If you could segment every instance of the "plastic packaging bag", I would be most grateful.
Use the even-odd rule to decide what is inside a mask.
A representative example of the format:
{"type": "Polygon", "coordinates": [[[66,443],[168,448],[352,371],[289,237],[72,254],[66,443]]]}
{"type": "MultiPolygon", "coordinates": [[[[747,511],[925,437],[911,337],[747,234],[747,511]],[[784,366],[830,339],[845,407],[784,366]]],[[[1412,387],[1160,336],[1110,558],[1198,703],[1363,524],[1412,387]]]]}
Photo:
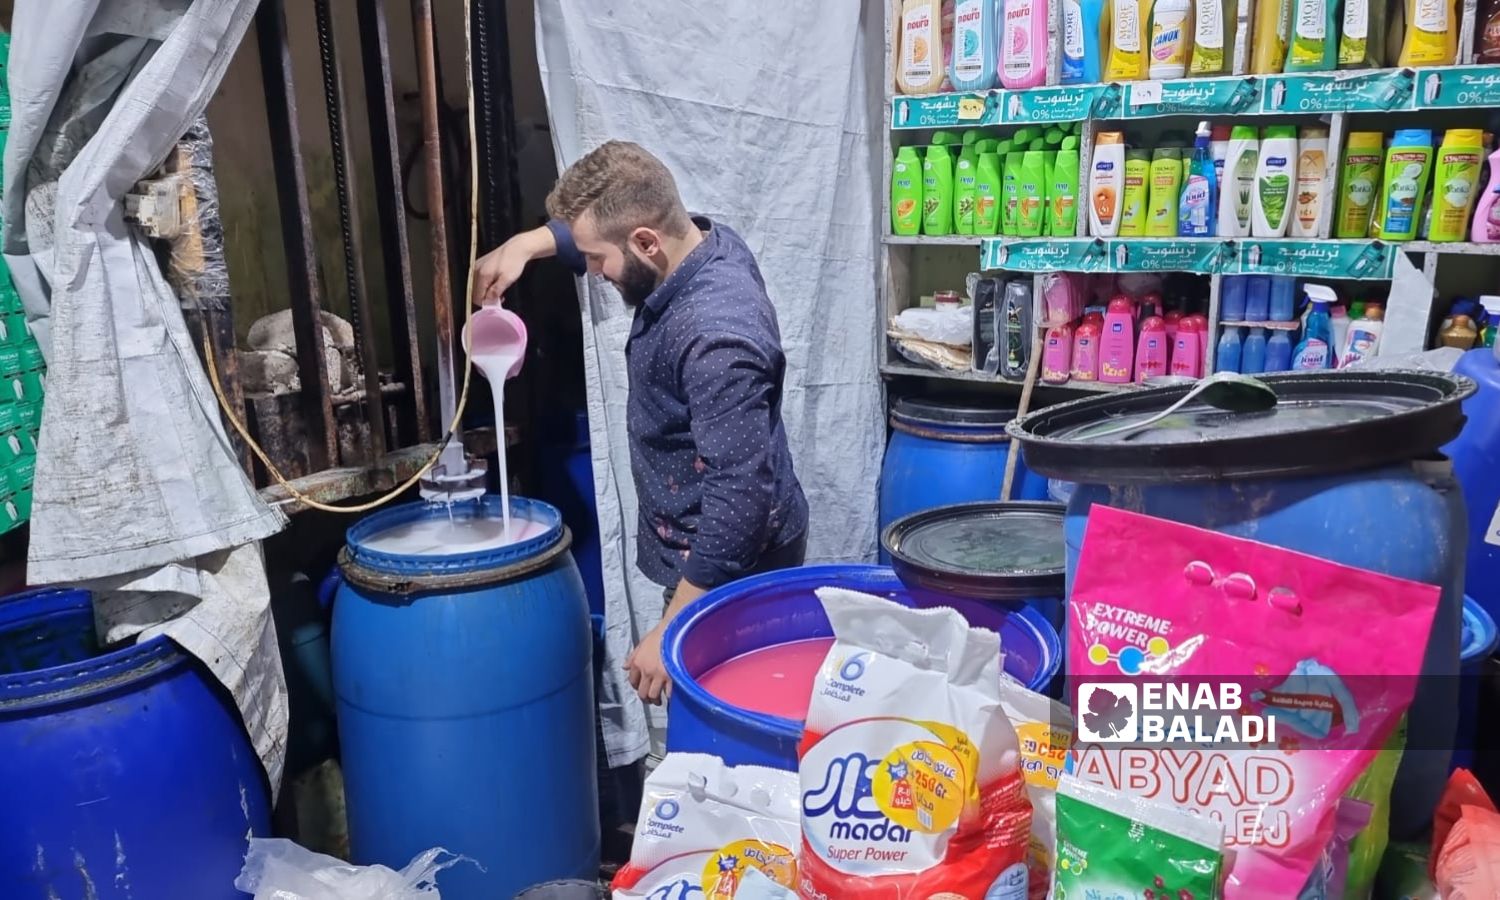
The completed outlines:
{"type": "MultiPolygon", "coordinates": [[[[1339,900],[1346,896],[1350,858],[1350,843],[1370,821],[1373,810],[1371,804],[1347,798],[1340,800],[1337,806],[1334,835],[1321,853],[1313,871],[1297,900],[1339,900]]],[[[1356,896],[1369,896],[1367,892],[1356,896]]]]}
{"type": "Polygon", "coordinates": [[[1054,895],[1060,898],[1160,898],[1164,900],[1214,900],[1219,897],[1224,870],[1223,826],[1214,820],[1065,776],[1059,783],[1057,798],[1057,861],[1054,895]]]}
{"type": "Polygon", "coordinates": [[[1001,709],[999,691],[1002,669],[998,634],[970,626],[954,609],[908,609],[886,599],[835,588],[818,590],[836,639],[816,680],[800,752],[802,819],[801,897],[846,900],[1008,900],[1025,896],[1028,878],[1025,860],[1032,815],[1020,769],[1017,735],[1001,709]]]}
{"type": "Polygon", "coordinates": [[[251,895],[257,900],[440,900],[437,877],[440,872],[467,858],[452,855],[442,848],[433,848],[419,855],[398,873],[382,865],[355,866],[333,857],[311,851],[289,840],[251,838],[243,869],[234,881],[234,887],[251,895]]]}
{"type": "Polygon", "coordinates": [[[1461,809],[1461,814],[1449,833],[1436,862],[1436,886],[1440,895],[1448,900],[1475,900],[1500,897],[1500,814],[1489,808],[1465,805],[1461,809]]]}
{"type": "Polygon", "coordinates": [[[729,767],[719,758],[704,754],[676,753],[668,755],[647,779],[629,863],[618,872],[612,883],[613,900],[697,896],[710,900],[730,900],[740,893],[747,873],[757,870],[785,888],[796,887],[798,823],[798,783],[796,773],[754,766],[729,767]]]}
{"type": "Polygon", "coordinates": [[[1343,896],[1349,900],[1362,900],[1369,897],[1374,886],[1389,839],[1390,800],[1395,778],[1406,745],[1406,719],[1404,716],[1389,740],[1347,793],[1345,797],[1369,804],[1371,808],[1370,820],[1349,844],[1346,880],[1343,896]]]}
{"type": "Polygon", "coordinates": [[[1460,768],[1451,773],[1434,815],[1433,830],[1428,874],[1435,879],[1437,867],[1451,831],[1461,817],[1464,808],[1470,806],[1479,807],[1494,812],[1496,808],[1492,799],[1469,770],[1460,768]]]}
{"type": "MultiPolygon", "coordinates": [[[[1081,778],[1151,799],[1195,808],[1222,821],[1233,860],[1224,895],[1232,900],[1297,896],[1334,833],[1336,802],[1379,754],[1412,700],[1439,595],[1439,588],[1356,569],[1283,549],[1097,505],[1090,514],[1069,606],[1067,670],[1079,694],[1089,689],[1091,704],[1102,692],[1092,682],[1111,680],[1127,695],[1153,684],[1226,688],[1240,698],[1239,708],[1214,709],[1215,726],[1275,722],[1275,740],[1202,747],[1190,742],[1079,742],[1071,771],[1081,778]],[[1382,623],[1378,643],[1348,624],[1357,620],[1382,623]]],[[[1080,734],[1094,727],[1087,712],[1080,720],[1080,734]]]]}
{"type": "Polygon", "coordinates": [[[1057,785],[1064,771],[1073,736],[1073,717],[1065,706],[1024,686],[1006,675],[1000,680],[1002,707],[1017,733],[1022,770],[1033,812],[1031,834],[1027,857],[1030,879],[1029,900],[1044,900],[1048,893],[1055,854],[1056,796],[1057,785]]]}

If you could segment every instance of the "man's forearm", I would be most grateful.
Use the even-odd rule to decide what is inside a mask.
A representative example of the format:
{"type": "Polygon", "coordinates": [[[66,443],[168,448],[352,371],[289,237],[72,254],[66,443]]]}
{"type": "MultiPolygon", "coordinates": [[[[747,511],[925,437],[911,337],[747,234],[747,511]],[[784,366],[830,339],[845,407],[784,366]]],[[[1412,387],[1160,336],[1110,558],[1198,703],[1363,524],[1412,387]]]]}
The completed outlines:
{"type": "Polygon", "coordinates": [[[662,617],[662,624],[669,622],[684,609],[700,597],[707,593],[707,589],[701,588],[684,578],[680,580],[669,603],[662,617]]]}

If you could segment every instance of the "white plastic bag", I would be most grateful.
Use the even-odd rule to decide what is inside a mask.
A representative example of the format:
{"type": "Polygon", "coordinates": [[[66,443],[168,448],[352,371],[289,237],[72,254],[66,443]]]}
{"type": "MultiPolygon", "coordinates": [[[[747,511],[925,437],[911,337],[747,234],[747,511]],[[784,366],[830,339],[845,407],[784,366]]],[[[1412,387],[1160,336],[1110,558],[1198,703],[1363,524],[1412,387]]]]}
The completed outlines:
{"type": "Polygon", "coordinates": [[[254,896],[254,900],[441,900],[435,879],[438,873],[466,858],[452,855],[442,848],[433,848],[417,856],[400,873],[381,865],[355,866],[333,857],[313,852],[289,840],[251,838],[243,869],[233,886],[254,896]]]}

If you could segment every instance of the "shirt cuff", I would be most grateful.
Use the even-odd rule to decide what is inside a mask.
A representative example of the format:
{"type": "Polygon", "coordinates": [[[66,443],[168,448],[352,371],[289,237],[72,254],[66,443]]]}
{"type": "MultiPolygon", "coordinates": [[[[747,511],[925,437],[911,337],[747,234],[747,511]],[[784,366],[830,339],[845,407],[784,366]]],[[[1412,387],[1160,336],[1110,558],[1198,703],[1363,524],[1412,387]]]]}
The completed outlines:
{"type": "Polygon", "coordinates": [[[587,273],[587,261],[577,247],[568,225],[556,219],[547,222],[546,226],[554,237],[557,249],[556,258],[571,271],[576,275],[581,276],[587,273]]]}

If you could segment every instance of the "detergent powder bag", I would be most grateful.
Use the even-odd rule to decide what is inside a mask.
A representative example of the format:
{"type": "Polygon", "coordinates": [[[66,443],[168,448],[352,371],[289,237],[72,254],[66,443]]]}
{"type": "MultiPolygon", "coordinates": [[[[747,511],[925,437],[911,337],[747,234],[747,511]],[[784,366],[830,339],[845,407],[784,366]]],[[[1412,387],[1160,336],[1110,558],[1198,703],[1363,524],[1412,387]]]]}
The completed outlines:
{"type": "Polygon", "coordinates": [[[1224,892],[1229,900],[1298,896],[1335,835],[1337,803],[1386,745],[1413,696],[1440,589],[1361,570],[1263,544],[1097,505],[1090,513],[1069,605],[1067,657],[1071,696],[1077,704],[1078,734],[1069,769],[1077,778],[1192,811],[1221,823],[1231,861],[1224,892]],[[1349,623],[1380,623],[1378,642],[1349,623]]]}
{"type": "Polygon", "coordinates": [[[748,872],[756,871],[785,888],[796,887],[796,850],[798,837],[797,780],[795,773],[754,766],[728,767],[717,757],[701,754],[670,753],[647,779],[629,864],[620,869],[612,883],[613,900],[679,900],[695,896],[704,900],[729,900],[736,897],[748,872]]]}
{"type": "Polygon", "coordinates": [[[911,610],[885,599],[835,588],[817,591],[836,638],[816,679],[800,752],[802,835],[799,896],[809,900],[1026,900],[1028,887],[1026,852],[1032,814],[1020,768],[1016,732],[1000,707],[1001,647],[996,633],[970,627],[954,609],[911,610]]]}
{"type": "Polygon", "coordinates": [[[1002,707],[1016,731],[1023,775],[1033,811],[1031,833],[1027,857],[1030,881],[1029,900],[1045,900],[1050,884],[1055,845],[1056,793],[1059,780],[1064,771],[1073,736],[1073,718],[1067,707],[1024,686],[1007,675],[1002,677],[1000,686],[1002,707]]]}

